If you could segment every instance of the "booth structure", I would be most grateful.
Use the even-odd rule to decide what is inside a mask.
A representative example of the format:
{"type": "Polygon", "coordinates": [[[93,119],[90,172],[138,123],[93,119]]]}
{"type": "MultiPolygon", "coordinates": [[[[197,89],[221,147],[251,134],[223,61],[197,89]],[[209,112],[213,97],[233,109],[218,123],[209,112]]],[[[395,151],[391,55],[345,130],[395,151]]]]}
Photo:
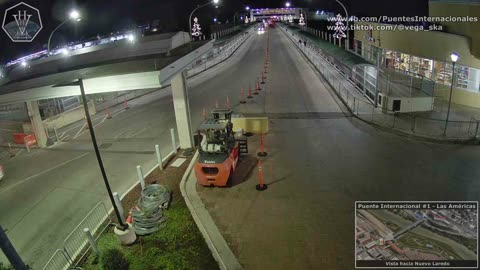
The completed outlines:
{"type": "Polygon", "coordinates": [[[433,93],[434,82],[422,76],[415,76],[411,74],[396,74],[385,70],[379,69],[375,66],[368,64],[360,64],[353,67],[350,79],[354,82],[358,90],[362,92],[366,98],[378,107],[385,113],[399,113],[418,112],[433,111],[435,99],[433,93]]]}

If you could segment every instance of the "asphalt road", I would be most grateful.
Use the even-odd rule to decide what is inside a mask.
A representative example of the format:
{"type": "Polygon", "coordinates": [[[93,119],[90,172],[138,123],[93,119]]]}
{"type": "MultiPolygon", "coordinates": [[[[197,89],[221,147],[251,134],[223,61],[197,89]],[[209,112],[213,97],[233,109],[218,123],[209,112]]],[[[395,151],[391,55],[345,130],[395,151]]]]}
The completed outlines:
{"type": "MultiPolygon", "coordinates": [[[[477,146],[441,145],[418,142],[380,131],[362,122],[350,118],[324,82],[278,30],[273,30],[271,37],[271,62],[267,82],[260,94],[245,105],[239,105],[240,88],[254,83],[256,78],[261,76],[266,45],[266,35],[254,36],[228,61],[190,80],[190,96],[193,127],[200,125],[203,109],[210,111],[216,102],[225,103],[228,97],[236,112],[271,115],[271,132],[267,137],[267,149],[269,153],[264,169],[270,188],[263,196],[255,192],[256,174],[252,174],[248,180],[229,189],[205,189],[202,196],[241,262],[248,269],[353,269],[353,206],[355,200],[478,200],[480,169],[477,165],[480,159],[477,146]]],[[[71,230],[97,202],[102,200],[109,204],[88,135],[84,133],[76,139],[45,150],[41,150],[19,156],[6,163],[8,177],[0,186],[0,222],[24,259],[37,268],[42,266],[71,230]]],[[[175,126],[173,106],[169,88],[130,102],[131,108],[98,125],[96,129],[106,168],[113,190],[123,192],[136,181],[135,165],[142,164],[145,171],[155,165],[154,144],[160,144],[164,155],[171,150],[169,129],[175,126]]]]}
{"type": "MultiPolygon", "coordinates": [[[[392,201],[447,200],[458,201],[469,200],[478,201],[480,197],[478,179],[480,175],[480,149],[476,146],[436,144],[417,141],[379,130],[350,116],[345,110],[323,78],[315,74],[308,63],[279,30],[273,30],[271,38],[271,64],[266,92],[250,105],[250,112],[260,112],[270,116],[270,132],[265,138],[267,157],[263,159],[264,180],[270,187],[264,192],[255,191],[255,186],[259,180],[256,167],[245,179],[238,179],[230,189],[205,188],[197,186],[197,190],[223,235],[245,269],[354,269],[354,201],[385,200],[392,201]]],[[[248,143],[254,157],[258,149],[258,138],[253,136],[248,143]]],[[[261,65],[263,60],[259,55],[257,60],[252,60],[251,65],[261,65]]]]}
{"type": "MultiPolygon", "coordinates": [[[[73,135],[65,142],[49,148],[22,154],[3,163],[6,171],[6,178],[0,185],[0,223],[24,260],[36,269],[41,268],[57,248],[61,248],[65,238],[82,219],[99,201],[103,201],[110,208],[108,198],[93,150],[88,132],[79,129],[68,131],[79,136],[72,141],[73,135]]],[[[156,164],[154,145],[159,144],[164,157],[171,151],[170,129],[176,127],[170,87],[153,93],[129,102],[130,110],[118,110],[113,114],[113,118],[102,122],[101,114],[95,129],[99,145],[102,149],[102,158],[113,190],[121,194],[137,181],[136,165],[142,165],[145,173],[156,164]]],[[[225,103],[227,95],[238,95],[240,91],[229,87],[229,78],[235,75],[228,70],[238,68],[239,72],[246,67],[243,58],[247,51],[258,46],[259,37],[252,36],[234,56],[225,62],[189,80],[193,126],[198,126],[202,118],[203,107],[209,112],[213,107],[217,96],[220,103],[225,103]]],[[[0,261],[5,261],[4,255],[0,253],[0,261]]]]}

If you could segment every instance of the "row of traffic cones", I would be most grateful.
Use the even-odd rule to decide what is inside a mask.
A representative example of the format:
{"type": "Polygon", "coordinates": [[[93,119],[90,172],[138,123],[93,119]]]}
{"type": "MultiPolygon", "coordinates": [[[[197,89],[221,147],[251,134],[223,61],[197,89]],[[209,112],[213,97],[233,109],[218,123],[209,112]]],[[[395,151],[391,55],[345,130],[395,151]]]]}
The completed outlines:
{"type": "MultiPolygon", "coordinates": [[[[262,71],[261,84],[265,84],[266,76],[270,62],[269,63],[270,43],[270,32],[268,32],[267,41],[267,47],[265,53],[264,70],[262,71]]],[[[256,185],[256,190],[261,191],[265,191],[268,187],[268,185],[264,183],[263,167],[261,158],[259,159],[257,164],[259,175],[259,184],[256,185]]],[[[267,152],[265,151],[265,147],[264,134],[261,134],[260,143],[260,150],[257,154],[258,157],[262,158],[267,156],[267,152]]]]}

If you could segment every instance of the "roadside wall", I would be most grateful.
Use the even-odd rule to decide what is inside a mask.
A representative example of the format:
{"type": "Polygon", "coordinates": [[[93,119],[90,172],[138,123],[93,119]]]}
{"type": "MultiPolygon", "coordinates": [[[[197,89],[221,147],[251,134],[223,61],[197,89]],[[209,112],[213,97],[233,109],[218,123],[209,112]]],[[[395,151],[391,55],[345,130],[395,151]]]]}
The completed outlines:
{"type": "MultiPolygon", "coordinates": [[[[76,122],[81,120],[85,118],[85,114],[84,110],[83,105],[73,109],[65,112],[48,119],[43,120],[44,127],[48,130],[52,130],[55,128],[60,128],[76,122]]],[[[95,105],[93,100],[89,102],[89,109],[90,115],[96,115],[96,110],[95,105]]]]}

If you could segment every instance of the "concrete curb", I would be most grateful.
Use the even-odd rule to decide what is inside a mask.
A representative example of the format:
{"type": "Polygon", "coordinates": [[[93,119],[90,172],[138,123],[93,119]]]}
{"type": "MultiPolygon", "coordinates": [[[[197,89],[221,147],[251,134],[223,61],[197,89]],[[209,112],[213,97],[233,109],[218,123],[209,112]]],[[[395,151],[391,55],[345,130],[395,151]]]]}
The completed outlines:
{"type": "Polygon", "coordinates": [[[181,181],[180,186],[181,192],[196,224],[203,236],[212,254],[222,270],[239,270],[243,269],[233,252],[231,250],[226,241],[208,212],[196,191],[196,181],[194,174],[191,173],[194,165],[198,157],[199,153],[197,150],[189,165],[181,181]]]}

